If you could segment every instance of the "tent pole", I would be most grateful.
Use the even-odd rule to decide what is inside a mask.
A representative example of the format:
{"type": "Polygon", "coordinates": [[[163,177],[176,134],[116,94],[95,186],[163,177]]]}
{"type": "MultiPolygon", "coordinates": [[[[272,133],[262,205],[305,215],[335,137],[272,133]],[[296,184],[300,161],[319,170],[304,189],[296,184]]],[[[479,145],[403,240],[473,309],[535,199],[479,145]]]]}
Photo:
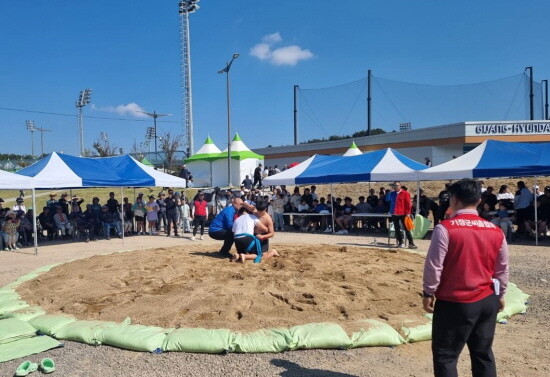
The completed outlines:
{"type": "Polygon", "coordinates": [[[417,195],[416,206],[416,210],[415,215],[418,215],[420,211],[420,180],[417,180],[417,195]]]}
{"type": "Polygon", "coordinates": [[[121,202],[120,211],[121,219],[122,237],[122,244],[124,245],[125,232],[124,213],[123,202],[124,204],[124,193],[122,185],[120,188],[121,190],[121,202]]]}
{"type": "Polygon", "coordinates": [[[334,210],[334,202],[335,204],[333,192],[333,186],[331,182],[330,187],[331,200],[332,224],[332,232],[334,235],[335,231],[335,227],[334,210]]]}
{"type": "Polygon", "coordinates": [[[36,205],[36,195],[35,188],[32,188],[32,194],[33,214],[33,225],[34,245],[34,254],[38,256],[38,245],[37,240],[38,236],[37,225],[37,217],[36,210],[37,212],[36,205]]]}
{"type": "Polygon", "coordinates": [[[534,177],[535,181],[533,189],[534,200],[533,203],[534,210],[535,228],[535,244],[537,247],[539,243],[538,232],[538,223],[537,204],[537,200],[538,198],[536,192],[537,180],[537,176],[534,177]]]}

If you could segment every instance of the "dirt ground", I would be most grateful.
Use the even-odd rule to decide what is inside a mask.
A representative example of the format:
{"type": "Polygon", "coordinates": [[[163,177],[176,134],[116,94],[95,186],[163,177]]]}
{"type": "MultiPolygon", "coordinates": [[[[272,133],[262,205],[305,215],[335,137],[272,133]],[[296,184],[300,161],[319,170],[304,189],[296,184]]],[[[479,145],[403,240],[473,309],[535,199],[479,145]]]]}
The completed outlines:
{"type": "MultiPolygon", "coordinates": [[[[58,366],[58,374],[65,376],[269,376],[400,376],[431,376],[431,361],[430,342],[404,345],[396,348],[366,348],[343,351],[333,350],[311,350],[272,355],[198,355],[174,353],[155,355],[126,351],[104,346],[98,348],[66,341],[64,348],[32,356],[33,361],[45,357],[54,357],[58,366]]],[[[417,314],[418,307],[405,307],[410,303],[416,306],[414,296],[421,288],[417,269],[395,273],[411,265],[419,264],[429,245],[429,241],[419,240],[419,254],[395,253],[379,248],[371,249],[367,245],[373,241],[373,237],[349,235],[345,236],[279,233],[273,243],[285,256],[281,259],[260,265],[234,265],[224,261],[220,268],[220,279],[227,279],[233,274],[245,277],[256,275],[263,277],[278,273],[287,274],[277,285],[268,279],[263,280],[263,285],[253,289],[264,292],[268,300],[285,310],[283,317],[298,310],[288,309],[290,305],[273,296],[269,292],[284,294],[290,304],[301,307],[320,306],[297,301],[317,300],[324,295],[345,294],[349,289],[340,286],[345,285],[366,298],[370,287],[382,290],[389,288],[410,287],[410,292],[395,293],[395,308],[417,314]],[[307,270],[299,273],[302,264],[309,263],[306,258],[297,258],[311,251],[323,265],[325,260],[332,260],[324,268],[316,267],[318,274],[331,270],[335,272],[331,281],[338,281],[338,274],[343,271],[347,282],[331,283],[330,289],[316,285],[308,289],[301,288],[291,292],[284,288],[302,280],[298,276],[315,272],[307,270]],[[375,284],[384,281],[372,280],[353,271],[379,271],[380,266],[373,257],[385,255],[393,263],[384,276],[394,286],[380,287],[375,284]],[[397,303],[401,296],[407,298],[403,305],[397,303]],[[302,293],[313,294],[313,298],[304,297],[302,293]],[[294,252],[297,245],[307,245],[294,252]],[[346,279],[354,277],[355,284],[346,279]],[[398,265],[399,260],[407,263],[398,265]],[[276,270],[281,263],[284,267],[276,270]]],[[[514,316],[506,325],[498,325],[494,348],[500,376],[550,376],[550,344],[547,330],[550,317],[550,292],[548,284],[550,267],[550,247],[547,240],[541,246],[511,245],[511,280],[531,296],[527,314],[514,316]]],[[[101,241],[90,243],[62,243],[42,247],[38,256],[27,253],[0,252],[0,285],[7,284],[22,275],[47,264],[90,257],[98,263],[104,263],[112,256],[94,257],[124,250],[136,250],[119,256],[136,258],[136,266],[119,272],[110,274],[110,282],[89,274],[104,292],[126,283],[129,272],[133,270],[137,280],[145,271],[146,265],[136,268],[138,257],[149,254],[161,253],[154,266],[162,266],[167,263],[165,258],[181,259],[208,260],[205,265],[211,267],[221,261],[209,255],[219,247],[219,243],[208,239],[197,243],[181,238],[140,236],[122,240],[101,241]]],[[[247,319],[254,306],[247,310],[247,301],[236,295],[228,302],[235,301],[234,306],[226,310],[231,322],[238,322],[236,308],[244,310],[242,319],[247,319]]],[[[0,376],[11,376],[22,359],[0,364],[0,376]]],[[[326,311],[338,321],[344,321],[345,315],[333,304],[328,302],[326,311]]],[[[469,361],[466,350],[459,364],[460,375],[469,375],[469,361]]],[[[345,313],[353,318],[360,310],[350,305],[353,301],[346,297],[345,313]]],[[[374,313],[389,311],[382,301],[371,308],[374,313]]],[[[163,271],[163,279],[176,283],[178,274],[173,271],[171,275],[163,271]]],[[[196,278],[203,279],[195,265],[185,264],[186,271],[197,269],[196,278]]],[[[246,280],[231,279],[235,285],[242,284],[247,292],[246,280]]],[[[44,298],[35,291],[32,298],[40,302],[44,298]]],[[[69,287],[82,282],[67,280],[65,285],[69,287]]],[[[203,281],[202,285],[207,287],[213,281],[203,281]]],[[[320,309],[319,316],[329,315],[320,309]]],[[[97,264],[107,268],[109,264],[97,264]]]]}
{"type": "Polygon", "coordinates": [[[419,302],[423,256],[395,250],[366,249],[352,246],[318,245],[281,245],[277,248],[282,257],[271,259],[260,265],[249,262],[244,265],[221,258],[213,247],[192,244],[173,248],[163,248],[87,258],[62,265],[23,285],[17,290],[27,302],[43,307],[47,312],[72,314],[81,319],[97,319],[120,322],[129,316],[134,323],[164,327],[229,328],[233,330],[255,330],[263,328],[284,327],[315,322],[338,322],[344,326],[348,322],[367,318],[388,319],[394,315],[407,314],[410,319],[423,315],[419,302]],[[153,308],[163,307],[161,312],[153,308]]]}

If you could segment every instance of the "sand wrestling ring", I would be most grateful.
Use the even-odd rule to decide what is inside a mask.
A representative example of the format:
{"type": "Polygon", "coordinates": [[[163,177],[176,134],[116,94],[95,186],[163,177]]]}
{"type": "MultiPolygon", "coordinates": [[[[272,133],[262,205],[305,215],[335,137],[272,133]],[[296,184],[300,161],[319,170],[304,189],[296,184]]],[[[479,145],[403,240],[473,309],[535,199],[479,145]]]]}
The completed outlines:
{"type": "MultiPolygon", "coordinates": [[[[368,346],[395,346],[405,343],[431,339],[431,319],[422,311],[420,293],[424,256],[406,251],[320,245],[277,245],[282,256],[257,264],[237,264],[218,257],[211,247],[193,245],[184,247],[144,250],[97,256],[42,268],[0,289],[0,319],[10,318],[26,322],[41,333],[59,340],[71,340],[94,345],[104,344],[132,350],[153,352],[174,351],[219,353],[226,352],[279,352],[298,349],[319,348],[343,349],[368,346]]],[[[512,283],[506,298],[507,309],[499,315],[499,322],[526,310],[526,296],[512,283]]]]}

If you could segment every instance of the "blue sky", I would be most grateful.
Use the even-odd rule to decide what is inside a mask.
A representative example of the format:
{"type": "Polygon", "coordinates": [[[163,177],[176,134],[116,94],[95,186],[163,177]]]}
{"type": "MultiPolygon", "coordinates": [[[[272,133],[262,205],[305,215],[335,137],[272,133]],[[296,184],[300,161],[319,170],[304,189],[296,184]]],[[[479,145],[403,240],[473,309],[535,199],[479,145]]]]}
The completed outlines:
{"type": "MultiPolygon", "coordinates": [[[[250,147],[291,144],[293,135],[292,88],[296,84],[303,88],[323,88],[364,78],[367,70],[372,68],[374,75],[401,81],[430,84],[456,84],[481,82],[519,74],[528,65],[534,66],[536,80],[550,78],[547,16],[550,12],[550,2],[542,0],[485,2],[475,1],[413,1],[307,0],[284,1],[250,0],[235,1],[201,0],[200,10],[191,16],[191,39],[195,144],[197,149],[209,134],[222,150],[226,141],[225,77],[217,74],[234,52],[240,53],[231,70],[232,96],[232,126],[250,147]]],[[[92,103],[84,109],[86,116],[127,119],[123,121],[85,118],[85,144],[88,148],[103,130],[112,143],[129,151],[133,142],[143,142],[145,130],[153,122],[131,111],[137,109],[175,114],[159,121],[159,132],[181,133],[180,49],[177,0],[152,1],[148,0],[42,1],[3,1],[0,7],[0,39],[2,51],[0,62],[0,152],[31,153],[31,136],[25,128],[25,120],[34,120],[38,126],[53,130],[45,135],[45,153],[53,150],[78,154],[77,122],[75,117],[6,110],[15,109],[76,115],[75,102],[81,89],[93,88],[92,103]]],[[[39,151],[39,137],[35,134],[35,151],[39,151]]]]}

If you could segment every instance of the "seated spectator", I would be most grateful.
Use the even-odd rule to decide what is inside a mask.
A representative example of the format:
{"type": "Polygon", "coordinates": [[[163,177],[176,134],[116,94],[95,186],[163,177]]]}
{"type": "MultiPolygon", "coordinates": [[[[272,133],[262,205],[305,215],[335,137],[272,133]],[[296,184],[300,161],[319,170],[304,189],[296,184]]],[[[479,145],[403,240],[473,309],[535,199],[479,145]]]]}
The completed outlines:
{"type": "Polygon", "coordinates": [[[496,214],[491,221],[494,224],[500,227],[507,238],[510,233],[513,226],[512,220],[509,215],[507,207],[504,203],[500,203],[499,208],[496,212],[496,214]]]}
{"type": "Polygon", "coordinates": [[[21,240],[20,243],[26,246],[32,243],[34,239],[33,232],[34,234],[33,223],[34,219],[33,218],[33,210],[29,209],[26,214],[20,212],[19,217],[20,215],[19,235],[21,240]]]}
{"type": "Polygon", "coordinates": [[[528,209],[526,212],[524,225],[526,234],[530,237],[536,237],[535,229],[536,227],[539,239],[543,239],[546,237],[548,229],[547,228],[548,222],[550,219],[550,208],[546,206],[543,206],[540,200],[537,200],[537,220],[535,223],[535,218],[534,209],[532,205],[528,207],[528,209]]]}
{"type": "Polygon", "coordinates": [[[478,206],[477,210],[480,217],[488,221],[492,221],[493,217],[490,212],[491,212],[490,204],[483,202],[483,199],[478,206]]]}
{"type": "Polygon", "coordinates": [[[38,219],[39,222],[42,229],[42,230],[46,230],[47,235],[47,239],[51,241],[53,238],[54,233],[55,235],[55,227],[52,215],[51,214],[50,208],[49,206],[45,206],[44,208],[43,206],[43,211],[39,214],[38,219]]]}
{"type": "Polygon", "coordinates": [[[71,211],[72,213],[72,209],[76,206],[77,208],[78,206],[79,212],[83,213],[82,212],[81,204],[84,203],[84,199],[75,195],[73,195],[71,202],[71,211]]]}
{"type": "Polygon", "coordinates": [[[26,208],[24,204],[24,199],[20,197],[19,196],[16,200],[16,204],[12,207],[12,209],[16,214],[19,212],[26,213],[26,208]]]}
{"type": "Polygon", "coordinates": [[[104,235],[107,240],[110,240],[110,230],[115,228],[118,237],[122,239],[122,233],[121,222],[117,216],[117,213],[111,213],[106,205],[103,205],[101,214],[100,219],[103,224],[104,231],[104,235]]]}
{"type": "Polygon", "coordinates": [[[70,213],[69,218],[75,229],[79,231],[86,243],[90,241],[90,232],[92,228],[92,224],[88,220],[87,216],[81,211],[79,205],[73,205],[71,215],[70,213]]]}
{"type": "Polygon", "coordinates": [[[498,203],[502,203],[505,204],[506,208],[510,210],[514,209],[514,196],[511,192],[508,185],[501,185],[501,186],[497,195],[497,199],[498,203]]]}
{"type": "MultiPolygon", "coordinates": [[[[319,227],[326,228],[326,216],[310,216],[306,230],[312,232],[316,232],[319,227]]],[[[328,208],[325,203],[325,199],[321,197],[320,202],[318,199],[314,199],[312,212],[317,213],[329,213],[328,208]]]]}
{"type": "Polygon", "coordinates": [[[17,230],[19,226],[19,221],[15,212],[13,211],[7,211],[2,227],[2,233],[4,244],[4,251],[14,251],[19,249],[17,242],[19,235],[17,230]]]}
{"type": "Polygon", "coordinates": [[[378,197],[376,194],[375,189],[372,189],[372,187],[369,191],[369,195],[366,199],[366,202],[373,208],[377,206],[378,202],[378,197]]]}
{"type": "Polygon", "coordinates": [[[342,207],[342,211],[340,216],[336,217],[336,223],[340,228],[341,231],[346,232],[342,234],[347,234],[348,229],[351,225],[353,220],[352,214],[358,211],[352,203],[352,199],[349,197],[344,197],[344,204],[342,207]]]}
{"type": "Polygon", "coordinates": [[[100,227],[101,223],[99,219],[95,214],[93,211],[93,205],[87,203],[86,208],[86,209],[83,213],[85,219],[90,225],[90,229],[89,236],[91,240],[95,241],[98,239],[99,235],[100,227]]]}
{"type": "Polygon", "coordinates": [[[490,206],[491,211],[494,211],[498,202],[497,196],[493,193],[494,189],[492,186],[488,186],[485,192],[482,193],[482,200],[490,206]]]}
{"type": "Polygon", "coordinates": [[[367,202],[365,201],[365,197],[363,196],[361,196],[357,199],[359,199],[359,203],[355,206],[357,211],[357,213],[371,213],[373,209],[371,205],[367,202]]]}
{"type": "Polygon", "coordinates": [[[309,188],[305,188],[304,193],[301,198],[303,200],[307,203],[310,208],[313,208],[313,201],[314,199],[312,194],[311,193],[309,188]]]}
{"type": "Polygon", "coordinates": [[[301,201],[301,196],[299,187],[295,187],[294,191],[290,198],[290,203],[292,207],[292,211],[298,211],[298,206],[300,205],[301,201]]]}
{"type": "Polygon", "coordinates": [[[55,215],[53,217],[56,227],[61,233],[61,237],[67,238],[71,236],[73,232],[73,227],[70,222],[67,215],[63,211],[62,206],[57,206],[55,215]]]}

